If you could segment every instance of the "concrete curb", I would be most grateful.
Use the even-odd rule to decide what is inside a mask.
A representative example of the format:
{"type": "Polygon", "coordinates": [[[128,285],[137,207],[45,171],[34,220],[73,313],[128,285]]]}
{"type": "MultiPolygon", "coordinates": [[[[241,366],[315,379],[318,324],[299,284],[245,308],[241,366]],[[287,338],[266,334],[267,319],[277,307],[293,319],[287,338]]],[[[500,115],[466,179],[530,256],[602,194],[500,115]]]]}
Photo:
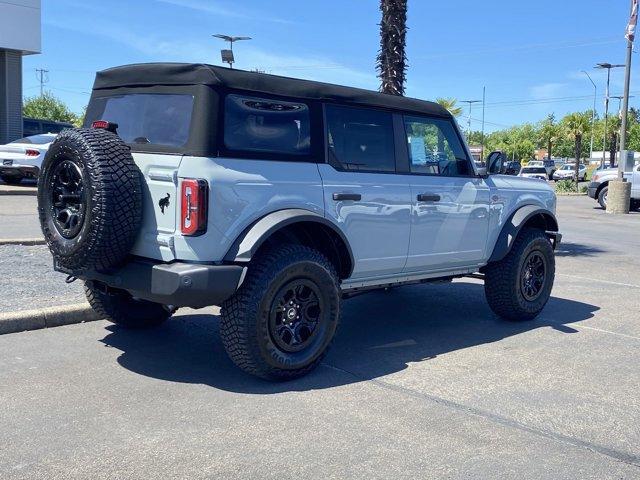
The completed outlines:
{"type": "Polygon", "coordinates": [[[37,188],[0,188],[0,196],[8,196],[12,195],[25,196],[37,196],[37,188]]]}
{"type": "Polygon", "coordinates": [[[5,245],[23,245],[27,246],[38,245],[45,245],[46,243],[43,238],[30,238],[8,239],[4,239],[0,238],[0,246],[5,245]]]}
{"type": "Polygon", "coordinates": [[[100,316],[87,304],[82,303],[62,306],[31,310],[12,312],[0,313],[0,335],[25,331],[41,329],[100,320],[100,316]]]}

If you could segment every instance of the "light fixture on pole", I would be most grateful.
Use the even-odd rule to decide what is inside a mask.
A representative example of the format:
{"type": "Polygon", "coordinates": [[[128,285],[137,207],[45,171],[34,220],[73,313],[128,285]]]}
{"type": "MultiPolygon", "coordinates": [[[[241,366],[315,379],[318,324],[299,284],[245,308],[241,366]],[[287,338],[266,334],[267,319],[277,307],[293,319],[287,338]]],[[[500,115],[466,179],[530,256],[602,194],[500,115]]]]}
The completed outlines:
{"type": "MultiPolygon", "coordinates": [[[[591,133],[590,146],[590,160],[594,159],[593,158],[594,137],[595,123],[596,109],[597,93],[597,87],[595,83],[587,72],[583,70],[582,72],[587,76],[594,88],[593,110],[592,111],[591,133]]],[[[604,157],[604,150],[603,152],[603,159],[604,157]]]]}
{"type": "Polygon", "coordinates": [[[232,36],[221,34],[214,34],[213,37],[219,38],[230,43],[230,49],[221,49],[221,57],[223,63],[228,63],[231,70],[235,61],[233,51],[233,43],[237,41],[246,40],[250,40],[252,37],[244,36],[232,36]]]}
{"type": "Polygon", "coordinates": [[[606,149],[607,131],[608,115],[609,97],[610,77],[611,69],[616,68],[620,68],[626,66],[623,64],[614,64],[603,62],[598,64],[593,68],[600,69],[607,69],[607,79],[605,95],[605,106],[604,127],[603,148],[603,152],[601,165],[604,166],[606,149]]]}
{"type": "Polygon", "coordinates": [[[476,103],[480,103],[483,101],[481,100],[462,100],[461,103],[467,103],[469,106],[469,113],[467,125],[468,126],[468,130],[467,134],[469,138],[471,134],[471,119],[472,105],[476,103]]]}

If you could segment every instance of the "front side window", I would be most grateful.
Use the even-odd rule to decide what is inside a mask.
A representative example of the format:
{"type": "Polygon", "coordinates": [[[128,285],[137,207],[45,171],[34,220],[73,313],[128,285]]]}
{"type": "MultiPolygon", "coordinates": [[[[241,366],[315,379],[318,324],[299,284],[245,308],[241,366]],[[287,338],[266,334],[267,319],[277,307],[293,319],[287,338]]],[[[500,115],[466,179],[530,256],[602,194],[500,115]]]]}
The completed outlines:
{"type": "Polygon", "coordinates": [[[395,161],[392,117],[390,113],[365,109],[327,105],[326,111],[327,136],[330,161],[345,170],[377,172],[395,172],[395,161]]]}
{"type": "Polygon", "coordinates": [[[89,110],[92,114],[85,119],[85,126],[96,120],[104,120],[118,124],[117,133],[125,143],[136,144],[149,144],[173,147],[182,147],[187,143],[189,136],[194,99],[193,95],[181,94],[126,94],[104,97],[100,97],[93,99],[89,110]]]}
{"type": "Polygon", "coordinates": [[[473,173],[466,153],[451,121],[433,118],[429,118],[405,116],[404,120],[408,146],[411,172],[416,173],[446,176],[465,176],[473,173]]]}
{"type": "Polygon", "coordinates": [[[273,154],[296,155],[310,155],[310,118],[309,109],[307,104],[235,95],[227,95],[225,102],[224,129],[224,144],[229,150],[259,152],[273,154]]]}

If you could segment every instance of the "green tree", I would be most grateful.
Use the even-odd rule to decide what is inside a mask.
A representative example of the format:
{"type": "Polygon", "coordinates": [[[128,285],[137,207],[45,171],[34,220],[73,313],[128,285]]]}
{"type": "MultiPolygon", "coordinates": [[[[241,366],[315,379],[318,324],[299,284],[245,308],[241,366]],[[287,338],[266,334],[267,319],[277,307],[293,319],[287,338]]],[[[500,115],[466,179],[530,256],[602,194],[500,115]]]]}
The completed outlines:
{"type": "Polygon", "coordinates": [[[575,164],[575,175],[576,191],[578,191],[578,176],[582,153],[582,140],[585,133],[589,131],[590,125],[589,119],[587,117],[584,113],[573,113],[564,117],[562,121],[566,135],[574,140],[575,164]]]}
{"type": "Polygon", "coordinates": [[[380,0],[380,7],[382,15],[380,25],[380,42],[381,46],[377,58],[378,77],[382,80],[380,90],[385,93],[396,95],[403,95],[406,76],[406,65],[407,61],[405,49],[406,45],[406,34],[407,0],[380,0]]]}
{"type": "Polygon", "coordinates": [[[553,158],[552,157],[552,148],[558,138],[560,134],[560,129],[558,125],[555,121],[555,118],[553,114],[549,114],[546,119],[541,122],[538,132],[538,139],[541,144],[547,147],[547,154],[549,159],[553,158]]]}
{"type": "Polygon", "coordinates": [[[50,92],[44,92],[43,96],[30,97],[26,99],[23,104],[23,116],[62,122],[76,123],[79,117],[74,113],[59,99],[50,92]]]}

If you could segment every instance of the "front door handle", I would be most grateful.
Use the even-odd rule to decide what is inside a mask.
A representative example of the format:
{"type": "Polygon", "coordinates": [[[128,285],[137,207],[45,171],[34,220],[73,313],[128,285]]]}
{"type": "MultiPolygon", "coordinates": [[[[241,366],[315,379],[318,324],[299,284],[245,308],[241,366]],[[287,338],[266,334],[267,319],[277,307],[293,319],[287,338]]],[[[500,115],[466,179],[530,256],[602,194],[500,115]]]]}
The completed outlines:
{"type": "Polygon", "coordinates": [[[417,201],[422,202],[437,202],[441,200],[441,198],[439,194],[424,193],[425,194],[418,194],[417,197],[417,201]]]}
{"type": "Polygon", "coordinates": [[[336,201],[346,201],[350,200],[353,201],[357,201],[361,200],[361,194],[353,193],[333,193],[333,200],[336,201]]]}

